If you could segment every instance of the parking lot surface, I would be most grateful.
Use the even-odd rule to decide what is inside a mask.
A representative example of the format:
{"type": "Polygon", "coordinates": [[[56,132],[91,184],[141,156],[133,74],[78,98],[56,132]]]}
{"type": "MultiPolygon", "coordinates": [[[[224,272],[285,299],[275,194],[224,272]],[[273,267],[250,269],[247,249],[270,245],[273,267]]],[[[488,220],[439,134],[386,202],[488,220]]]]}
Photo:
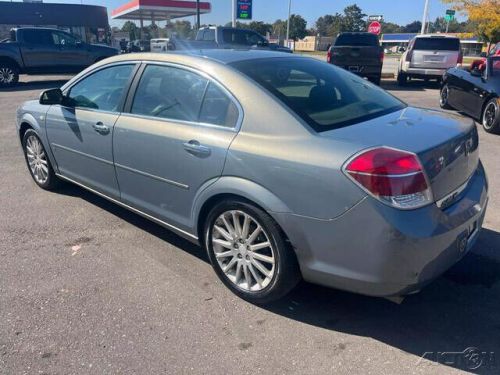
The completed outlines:
{"type": "MultiPolygon", "coordinates": [[[[264,307],[251,305],[236,297],[218,281],[203,251],[165,229],[77,187],[69,185],[57,192],[48,192],[36,187],[27,170],[15,131],[15,109],[22,101],[37,98],[42,89],[60,86],[67,77],[22,77],[18,88],[0,92],[0,374],[71,374],[248,373],[332,373],[343,374],[458,373],[464,371],[483,374],[500,372],[500,197],[499,136],[487,134],[480,128],[481,156],[489,175],[490,203],[481,235],[476,247],[459,263],[420,293],[406,298],[402,304],[328,289],[303,283],[283,301],[264,307]]],[[[415,83],[402,90],[391,81],[384,81],[384,87],[413,106],[438,108],[438,87],[415,83]]]]}

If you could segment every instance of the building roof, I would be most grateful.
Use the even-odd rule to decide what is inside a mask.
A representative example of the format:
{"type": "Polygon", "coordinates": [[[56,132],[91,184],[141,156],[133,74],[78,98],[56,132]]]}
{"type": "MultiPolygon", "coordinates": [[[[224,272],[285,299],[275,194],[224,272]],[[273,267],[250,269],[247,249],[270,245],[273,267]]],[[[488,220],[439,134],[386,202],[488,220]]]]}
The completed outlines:
{"type": "Polygon", "coordinates": [[[0,1],[0,24],[13,25],[46,25],[69,26],[84,26],[98,28],[107,28],[108,24],[107,7],[91,5],[71,4],[45,3],[11,2],[0,1]]]}
{"type": "MultiPolygon", "coordinates": [[[[422,35],[418,33],[386,33],[381,35],[380,41],[383,42],[408,42],[415,37],[422,35]]],[[[475,37],[465,37],[461,34],[457,33],[442,33],[440,34],[426,34],[421,36],[426,37],[432,36],[439,37],[456,37],[460,38],[461,42],[470,43],[482,43],[475,37]]]]}
{"type": "MultiPolygon", "coordinates": [[[[172,0],[132,0],[127,3],[117,8],[112,11],[112,18],[117,19],[140,20],[138,19],[160,21],[189,16],[196,15],[197,9],[197,5],[196,1],[172,0]]],[[[200,2],[199,5],[201,14],[211,13],[211,4],[208,2],[200,2]]]]}

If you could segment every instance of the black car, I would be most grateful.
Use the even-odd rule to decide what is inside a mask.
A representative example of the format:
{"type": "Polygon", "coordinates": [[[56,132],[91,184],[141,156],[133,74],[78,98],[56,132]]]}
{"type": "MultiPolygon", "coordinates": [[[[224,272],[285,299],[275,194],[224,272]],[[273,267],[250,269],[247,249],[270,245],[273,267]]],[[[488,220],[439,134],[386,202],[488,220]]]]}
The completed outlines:
{"type": "Polygon", "coordinates": [[[378,37],[376,35],[366,32],[345,32],[338,35],[334,43],[329,49],[327,55],[327,62],[336,65],[360,76],[367,78],[375,84],[380,84],[384,53],[383,49],[380,45],[378,37]]]}
{"type": "Polygon", "coordinates": [[[440,106],[444,109],[455,109],[465,113],[480,121],[486,132],[500,134],[500,56],[489,56],[484,63],[477,65],[472,69],[456,68],[451,68],[444,74],[443,79],[440,97],[440,106]]]}

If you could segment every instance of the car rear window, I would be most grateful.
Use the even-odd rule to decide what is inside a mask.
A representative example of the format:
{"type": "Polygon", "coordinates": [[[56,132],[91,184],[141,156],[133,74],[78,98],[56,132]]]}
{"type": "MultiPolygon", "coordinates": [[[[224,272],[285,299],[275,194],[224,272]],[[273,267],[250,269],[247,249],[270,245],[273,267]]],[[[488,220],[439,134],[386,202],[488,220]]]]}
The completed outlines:
{"type": "Polygon", "coordinates": [[[378,46],[379,44],[378,38],[374,34],[366,33],[359,34],[340,34],[337,38],[334,44],[336,46],[378,46]]]}
{"type": "Polygon", "coordinates": [[[270,58],[268,59],[249,60],[237,62],[230,64],[255,81],[276,97],[305,121],[315,130],[319,132],[347,126],[381,116],[405,108],[405,104],[380,88],[357,76],[337,67],[309,58],[270,58]]]}
{"type": "Polygon", "coordinates": [[[416,50],[439,50],[456,51],[460,51],[460,43],[459,39],[455,38],[444,38],[440,37],[438,38],[416,38],[414,48],[416,50]]]}

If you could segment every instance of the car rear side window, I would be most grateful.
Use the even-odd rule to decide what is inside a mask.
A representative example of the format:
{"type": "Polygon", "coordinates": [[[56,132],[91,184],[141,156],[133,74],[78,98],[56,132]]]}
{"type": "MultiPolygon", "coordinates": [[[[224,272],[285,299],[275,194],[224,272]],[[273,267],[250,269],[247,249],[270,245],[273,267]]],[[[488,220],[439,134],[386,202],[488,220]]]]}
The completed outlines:
{"type": "Polygon", "coordinates": [[[319,132],[350,125],[384,115],[405,108],[405,104],[380,88],[359,77],[334,66],[309,58],[292,58],[276,58],[240,61],[231,64],[237,69],[254,80],[276,97],[303,119],[314,129],[319,132]]]}
{"type": "Polygon", "coordinates": [[[340,34],[335,41],[334,46],[378,46],[379,42],[377,36],[373,34],[367,33],[360,33],[358,34],[340,34]]]}
{"type": "Polygon", "coordinates": [[[216,84],[196,73],[177,67],[157,65],[148,65],[144,71],[134,96],[131,113],[135,114],[174,120],[202,123],[227,127],[235,127],[239,117],[239,111],[233,100],[216,84]]]}
{"type": "Polygon", "coordinates": [[[210,83],[205,94],[204,100],[201,108],[199,122],[217,125],[231,128],[236,126],[239,115],[238,109],[232,100],[225,94],[223,90],[213,83],[210,83]]]}
{"type": "Polygon", "coordinates": [[[67,96],[70,102],[73,107],[89,108],[99,110],[115,112],[120,111],[119,107],[124,94],[124,91],[128,86],[131,74],[134,68],[134,64],[128,64],[126,65],[118,65],[102,69],[84,78],[72,86],[67,96]]]}
{"type": "Polygon", "coordinates": [[[135,94],[133,104],[130,113],[175,120],[190,121],[192,122],[197,121],[201,105],[208,81],[207,79],[187,70],[182,69],[169,66],[153,65],[148,65],[144,71],[135,94]]]}
{"type": "Polygon", "coordinates": [[[460,51],[460,41],[456,38],[452,38],[436,37],[434,38],[416,38],[413,49],[415,50],[438,51],[436,50],[451,51],[460,51]]]}
{"type": "Polygon", "coordinates": [[[22,31],[23,41],[28,44],[39,45],[52,45],[55,43],[52,39],[51,32],[48,30],[40,29],[36,30],[28,29],[22,31]]]}

